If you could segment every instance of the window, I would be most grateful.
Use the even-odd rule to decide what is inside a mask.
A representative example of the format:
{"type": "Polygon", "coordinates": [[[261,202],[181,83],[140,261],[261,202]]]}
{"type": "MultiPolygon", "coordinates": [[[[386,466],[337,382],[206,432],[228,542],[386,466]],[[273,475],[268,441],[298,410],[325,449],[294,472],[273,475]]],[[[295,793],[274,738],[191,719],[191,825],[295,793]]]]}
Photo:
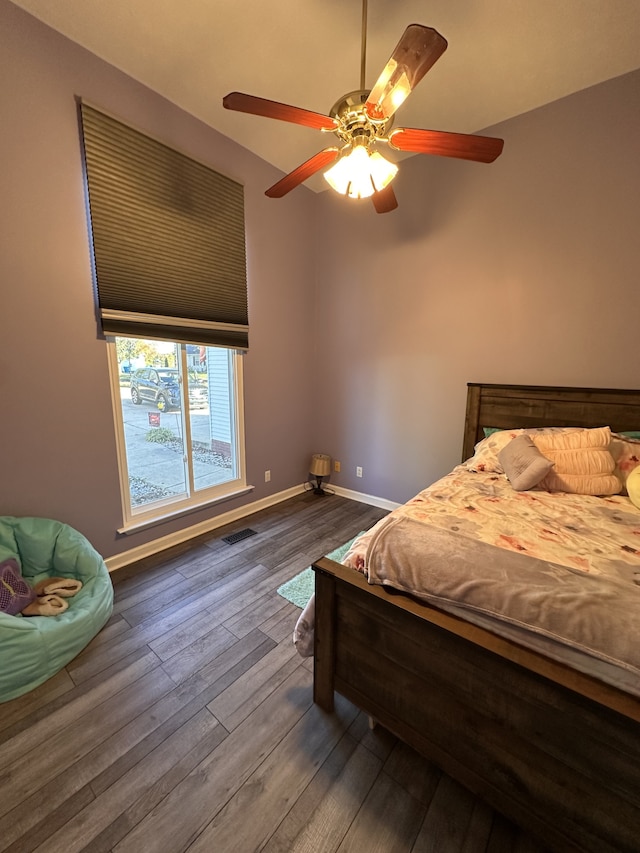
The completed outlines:
{"type": "Polygon", "coordinates": [[[145,525],[175,514],[246,491],[242,420],[242,357],[231,349],[116,336],[108,341],[124,514],[124,530],[145,525]]]}

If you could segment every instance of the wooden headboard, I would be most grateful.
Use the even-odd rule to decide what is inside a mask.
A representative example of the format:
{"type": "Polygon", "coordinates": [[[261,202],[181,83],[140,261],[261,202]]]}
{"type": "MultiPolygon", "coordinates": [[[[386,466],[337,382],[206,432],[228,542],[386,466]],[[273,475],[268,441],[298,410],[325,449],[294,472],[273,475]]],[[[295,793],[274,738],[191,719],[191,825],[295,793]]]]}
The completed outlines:
{"type": "Polygon", "coordinates": [[[504,429],[551,426],[574,426],[591,427],[610,426],[613,432],[640,430],[640,391],[627,389],[609,389],[468,383],[467,403],[463,450],[463,461],[471,457],[476,443],[484,437],[483,427],[495,427],[504,429]]]}

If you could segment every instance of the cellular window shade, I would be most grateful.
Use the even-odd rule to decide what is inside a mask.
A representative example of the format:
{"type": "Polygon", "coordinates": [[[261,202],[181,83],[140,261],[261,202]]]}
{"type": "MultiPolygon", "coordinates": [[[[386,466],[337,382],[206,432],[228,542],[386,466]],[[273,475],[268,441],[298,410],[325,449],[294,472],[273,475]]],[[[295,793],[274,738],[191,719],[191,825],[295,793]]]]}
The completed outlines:
{"type": "Polygon", "coordinates": [[[97,289],[102,325],[105,334],[168,339],[173,341],[248,349],[248,327],[243,186],[84,103],[80,106],[97,289]]]}

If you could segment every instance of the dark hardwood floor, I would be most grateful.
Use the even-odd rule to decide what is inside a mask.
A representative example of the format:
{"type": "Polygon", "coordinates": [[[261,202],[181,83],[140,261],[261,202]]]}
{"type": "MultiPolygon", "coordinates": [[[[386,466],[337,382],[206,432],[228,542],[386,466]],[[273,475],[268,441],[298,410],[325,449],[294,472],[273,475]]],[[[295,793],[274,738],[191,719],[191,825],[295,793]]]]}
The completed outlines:
{"type": "Polygon", "coordinates": [[[40,688],[0,707],[0,851],[98,851],[121,853],[241,853],[290,851],[356,853],[542,852],[533,840],[381,728],[370,730],[366,716],[338,696],[335,714],[325,714],[312,703],[312,661],[298,657],[290,638],[299,610],[276,593],[279,585],[386,514],[381,510],[336,496],[322,498],[306,493],[114,574],[115,608],[110,622],[79,657],[40,688]],[[249,526],[257,534],[229,546],[220,537],[249,526]]]}

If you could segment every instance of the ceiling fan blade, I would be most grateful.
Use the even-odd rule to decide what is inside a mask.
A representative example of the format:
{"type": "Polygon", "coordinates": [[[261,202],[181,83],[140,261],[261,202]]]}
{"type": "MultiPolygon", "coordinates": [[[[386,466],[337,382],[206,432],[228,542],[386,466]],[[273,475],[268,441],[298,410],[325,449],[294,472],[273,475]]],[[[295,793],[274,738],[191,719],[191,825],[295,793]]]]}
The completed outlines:
{"type": "Polygon", "coordinates": [[[264,194],[271,198],[279,198],[298,186],[314,174],[330,164],[336,160],[340,154],[340,149],[333,147],[322,150],[319,152],[283,178],[267,190],[264,194]]]}
{"type": "Polygon", "coordinates": [[[320,130],[333,131],[338,127],[338,122],[331,117],[289,105],[238,92],[232,92],[223,97],[223,106],[228,109],[294,123],[320,130]]]}
{"type": "Polygon", "coordinates": [[[412,24],[407,27],[382,73],[371,91],[365,104],[366,113],[373,119],[381,120],[390,118],[446,49],[448,44],[445,38],[432,28],[417,24],[412,24]]]}
{"type": "Polygon", "coordinates": [[[374,206],[377,213],[384,213],[392,211],[398,207],[398,203],[392,185],[390,184],[383,189],[374,193],[371,197],[374,206]]]}
{"type": "Polygon", "coordinates": [[[389,135],[388,141],[391,146],[399,150],[416,153],[422,153],[463,159],[487,163],[493,162],[502,152],[504,143],[503,139],[474,135],[428,130],[405,128],[398,128],[389,135]]]}

